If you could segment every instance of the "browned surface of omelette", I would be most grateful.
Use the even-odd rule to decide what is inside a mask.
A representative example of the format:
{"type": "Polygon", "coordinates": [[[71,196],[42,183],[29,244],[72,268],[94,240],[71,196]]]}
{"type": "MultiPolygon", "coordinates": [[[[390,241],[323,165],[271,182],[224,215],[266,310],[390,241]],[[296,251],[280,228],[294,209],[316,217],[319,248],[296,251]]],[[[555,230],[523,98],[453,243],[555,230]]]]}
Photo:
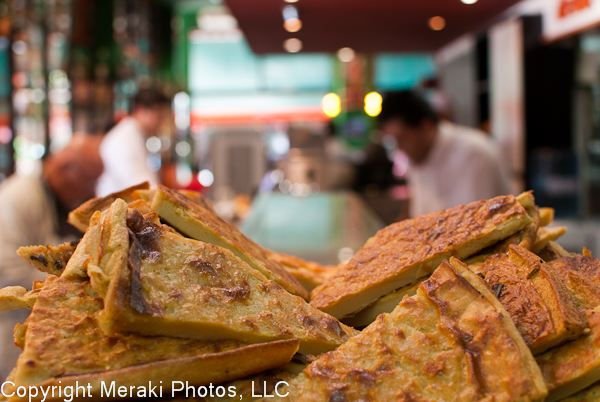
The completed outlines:
{"type": "Polygon", "coordinates": [[[533,353],[537,354],[566,341],[578,338],[582,333],[586,325],[584,317],[580,313],[574,301],[559,277],[538,256],[519,246],[511,245],[507,254],[497,254],[487,258],[481,269],[483,275],[487,284],[509,313],[525,342],[531,349],[533,353]]]}
{"type": "Polygon", "coordinates": [[[586,256],[575,254],[554,260],[548,263],[562,279],[571,294],[580,308],[585,309],[593,309],[600,306],[600,260],[591,256],[586,256]]]}
{"type": "Polygon", "coordinates": [[[262,248],[240,232],[237,228],[222,219],[215,213],[210,204],[203,197],[198,200],[194,201],[164,186],[159,185],[152,207],[159,212],[161,219],[165,221],[185,235],[197,240],[215,244],[229,249],[268,278],[276,282],[291,293],[308,299],[309,293],[300,283],[277,262],[269,259],[262,248]]]}
{"type": "Polygon", "coordinates": [[[55,246],[31,246],[21,247],[17,250],[17,254],[26,261],[36,267],[39,271],[48,273],[56,276],[60,276],[74,252],[77,244],[77,242],[68,242],[55,246]]]}
{"type": "Polygon", "coordinates": [[[365,244],[350,261],[322,285],[313,290],[311,305],[340,318],[359,311],[379,298],[431,273],[444,259],[452,256],[462,259],[521,230],[532,221],[526,211],[516,200],[514,196],[502,196],[487,200],[479,201],[393,224],[381,230],[365,244]]]}
{"type": "Polygon", "coordinates": [[[128,367],[150,362],[194,356],[231,350],[246,345],[238,341],[226,340],[218,342],[208,342],[196,340],[162,337],[146,337],[130,334],[116,334],[108,338],[99,327],[97,317],[103,306],[102,300],[86,281],[64,279],[49,275],[42,290],[26,323],[25,348],[18,361],[12,378],[16,385],[35,384],[56,377],[99,372],[128,367]]]}
{"type": "MultiPolygon", "coordinates": [[[[373,401],[542,401],[546,395],[546,390],[540,373],[531,354],[520,338],[510,319],[497,301],[489,302],[493,298],[481,280],[477,290],[447,262],[443,262],[430,278],[421,284],[415,296],[404,299],[392,313],[382,315],[361,333],[334,351],[321,356],[298,377],[290,382],[290,395],[281,401],[373,401]]],[[[471,282],[479,280],[473,273],[465,272],[471,282]]]]}
{"type": "Polygon", "coordinates": [[[334,349],[358,332],[345,326],[332,317],[312,307],[302,299],[290,294],[236,257],[227,249],[183,237],[170,231],[167,227],[147,220],[134,210],[127,211],[127,204],[116,202],[108,211],[102,234],[104,243],[101,268],[105,273],[100,275],[89,270],[92,284],[105,299],[105,308],[102,313],[101,324],[107,332],[130,331],[150,335],[163,335],[207,339],[236,339],[247,342],[260,342],[280,339],[299,338],[301,353],[318,353],[334,349]],[[103,287],[107,278],[108,288],[103,287]]]}
{"type": "Polygon", "coordinates": [[[600,380],[600,311],[596,310],[586,310],[585,314],[591,331],[578,339],[552,349],[536,357],[538,363],[550,392],[548,400],[556,400],[573,394],[600,380]]]}

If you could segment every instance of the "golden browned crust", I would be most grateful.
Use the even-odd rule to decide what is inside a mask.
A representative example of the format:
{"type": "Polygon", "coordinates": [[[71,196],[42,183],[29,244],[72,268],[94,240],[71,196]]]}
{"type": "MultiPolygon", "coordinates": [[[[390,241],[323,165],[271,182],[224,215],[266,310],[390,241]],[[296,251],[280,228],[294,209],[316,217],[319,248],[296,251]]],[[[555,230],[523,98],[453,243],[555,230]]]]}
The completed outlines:
{"type": "Polygon", "coordinates": [[[23,259],[38,269],[39,271],[51,274],[56,276],[60,276],[74,252],[78,242],[67,242],[56,246],[33,246],[21,247],[17,250],[17,254],[23,259]]]}
{"type": "Polygon", "coordinates": [[[302,297],[307,300],[309,296],[308,292],[295,278],[276,262],[268,259],[263,249],[240,232],[237,228],[221,219],[211,208],[209,204],[198,203],[160,184],[151,207],[159,213],[161,219],[168,223],[182,233],[194,239],[229,249],[237,256],[269,279],[276,282],[289,292],[302,297]]]}
{"type": "Polygon", "coordinates": [[[322,284],[325,280],[334,275],[338,267],[329,265],[328,266],[324,266],[315,262],[307,261],[298,257],[276,252],[267,249],[263,249],[268,259],[279,264],[287,271],[296,278],[301,285],[308,291],[309,291],[322,284]]]}
{"type": "Polygon", "coordinates": [[[566,341],[578,338],[582,333],[585,327],[585,321],[563,283],[553,270],[549,267],[537,256],[521,247],[510,245],[508,254],[499,254],[489,257],[485,262],[481,270],[486,282],[511,316],[524,340],[535,355],[566,341]]]}
{"type": "Polygon", "coordinates": [[[137,190],[148,190],[150,186],[148,182],[144,182],[139,184],[108,195],[104,197],[96,197],[82,204],[77,208],[69,213],[68,219],[67,221],[83,233],[87,230],[91,216],[97,211],[102,211],[106,209],[117,199],[122,199],[128,202],[132,202],[132,193],[137,190]]]}
{"type": "Polygon", "coordinates": [[[575,254],[554,260],[547,263],[554,269],[564,282],[580,309],[593,309],[600,306],[600,260],[591,256],[586,256],[575,254]]]}
{"type": "Polygon", "coordinates": [[[393,224],[381,230],[365,244],[349,262],[324,284],[313,290],[311,304],[316,307],[336,317],[341,318],[361,310],[381,297],[419,279],[428,275],[446,258],[453,256],[463,259],[523,229],[531,220],[526,211],[517,201],[514,196],[509,195],[467,204],[393,224]]]}
{"type": "Polygon", "coordinates": [[[228,338],[251,343],[291,338],[299,338],[301,353],[315,354],[334,349],[357,332],[324,313],[313,308],[302,299],[290,294],[236,257],[227,249],[183,237],[168,230],[163,226],[146,220],[135,210],[127,211],[127,205],[118,199],[107,212],[101,236],[103,240],[99,267],[87,266],[92,285],[104,299],[104,307],[99,318],[101,326],[108,334],[130,331],[147,335],[162,335],[212,340],[228,338]]]}
{"type": "Polygon", "coordinates": [[[555,348],[549,350],[536,358],[549,390],[548,401],[556,401],[567,396],[574,394],[600,380],[600,310],[585,310],[590,331],[578,339],[555,348]]]}
{"type": "Polygon", "coordinates": [[[405,298],[391,314],[383,314],[359,335],[351,339],[335,351],[322,355],[298,377],[290,382],[290,395],[280,400],[300,402],[311,401],[493,401],[542,401],[547,393],[541,374],[530,352],[523,342],[507,314],[479,278],[458,261],[453,262],[470,280],[461,275],[445,260],[429,279],[421,284],[415,296],[405,298]],[[470,281],[476,282],[477,289],[471,285],[470,281]]]}

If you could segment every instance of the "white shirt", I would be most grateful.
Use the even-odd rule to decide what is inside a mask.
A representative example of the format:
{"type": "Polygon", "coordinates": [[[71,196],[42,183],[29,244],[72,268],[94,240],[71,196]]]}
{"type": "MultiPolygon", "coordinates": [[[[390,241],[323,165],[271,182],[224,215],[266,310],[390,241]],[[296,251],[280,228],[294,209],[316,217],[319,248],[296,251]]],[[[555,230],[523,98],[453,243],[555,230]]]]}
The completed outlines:
{"type": "Polygon", "coordinates": [[[439,123],[439,132],[434,144],[425,161],[418,165],[411,166],[408,173],[409,185],[411,193],[410,213],[411,217],[429,213],[478,200],[511,193],[511,189],[493,141],[481,131],[444,121],[439,123]]]}
{"type": "Polygon", "coordinates": [[[153,186],[159,181],[157,173],[150,170],[147,165],[148,153],[146,147],[146,139],[142,129],[137,121],[131,117],[126,117],[107,133],[100,146],[100,153],[104,166],[104,171],[97,183],[96,194],[101,197],[148,180],[153,186]]]}

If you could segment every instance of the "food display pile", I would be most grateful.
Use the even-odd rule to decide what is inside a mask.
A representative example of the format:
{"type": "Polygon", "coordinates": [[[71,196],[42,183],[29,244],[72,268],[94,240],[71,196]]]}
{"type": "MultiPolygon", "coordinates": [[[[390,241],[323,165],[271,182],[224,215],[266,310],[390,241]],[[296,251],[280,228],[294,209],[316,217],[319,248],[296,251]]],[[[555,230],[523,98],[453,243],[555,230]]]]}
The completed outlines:
{"type": "Polygon", "coordinates": [[[210,203],[200,193],[159,187],[153,190],[145,183],[105,197],[90,200],[69,214],[69,222],[85,233],[78,244],[21,247],[17,254],[49,276],[28,290],[17,286],[0,289],[0,310],[31,308],[29,319],[15,328],[15,344],[23,350],[5,388],[13,401],[64,401],[64,395],[32,395],[34,387],[64,389],[86,383],[90,397],[77,399],[88,401],[111,400],[102,391],[106,383],[132,388],[161,383],[163,393],[169,396],[175,382],[194,386],[221,385],[228,395],[196,396],[197,401],[465,401],[592,401],[600,399],[600,263],[584,246],[582,254],[569,253],[556,242],[566,229],[552,226],[553,210],[536,206],[532,192],[479,201],[396,223],[379,231],[348,262],[328,267],[262,248],[218,216],[210,203]]]}

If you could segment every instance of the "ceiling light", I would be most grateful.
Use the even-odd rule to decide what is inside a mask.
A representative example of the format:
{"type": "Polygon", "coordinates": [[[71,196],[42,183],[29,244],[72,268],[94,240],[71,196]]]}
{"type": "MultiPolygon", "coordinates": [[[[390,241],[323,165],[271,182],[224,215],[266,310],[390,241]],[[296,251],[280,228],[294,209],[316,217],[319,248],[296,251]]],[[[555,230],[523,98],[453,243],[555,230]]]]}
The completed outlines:
{"type": "Polygon", "coordinates": [[[333,93],[328,93],[323,97],[322,102],[322,109],[326,116],[331,118],[336,117],[340,113],[341,109],[341,99],[337,94],[333,93]]]}
{"type": "Polygon", "coordinates": [[[302,48],[302,41],[296,38],[292,38],[285,40],[283,46],[286,51],[290,53],[295,53],[299,52],[302,48]]]}
{"type": "Polygon", "coordinates": [[[446,26],[446,22],[444,18],[440,16],[435,16],[431,18],[430,18],[428,23],[429,27],[433,30],[438,31],[442,30],[446,26]]]}
{"type": "Polygon", "coordinates": [[[337,55],[340,61],[344,62],[348,62],[352,61],[355,57],[355,51],[349,47],[345,47],[338,50],[337,55]]]}
{"type": "Polygon", "coordinates": [[[302,23],[300,19],[296,18],[291,18],[284,21],[284,28],[289,32],[298,32],[302,27],[302,23]]]}
{"type": "Polygon", "coordinates": [[[474,4],[479,0],[460,0],[463,2],[461,3],[468,4],[474,4]]]}
{"type": "Polygon", "coordinates": [[[290,3],[295,3],[299,0],[284,0],[285,2],[290,3]]]}

